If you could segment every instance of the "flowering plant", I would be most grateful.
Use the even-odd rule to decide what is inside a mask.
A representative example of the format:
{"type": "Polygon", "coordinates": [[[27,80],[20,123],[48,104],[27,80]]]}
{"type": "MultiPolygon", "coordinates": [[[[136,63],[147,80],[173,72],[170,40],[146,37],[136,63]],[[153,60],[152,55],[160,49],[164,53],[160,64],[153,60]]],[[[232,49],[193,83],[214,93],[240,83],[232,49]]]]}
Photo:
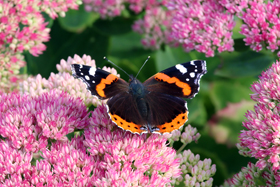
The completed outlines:
{"type": "Polygon", "coordinates": [[[170,186],[279,186],[279,112],[279,78],[280,74],[279,51],[280,0],[246,0],[197,0],[12,0],[0,0],[0,172],[0,186],[170,186]],[[208,73],[201,79],[199,93],[194,99],[188,100],[189,118],[184,127],[169,134],[133,134],[117,127],[111,120],[107,113],[106,100],[100,100],[89,93],[82,81],[72,76],[71,64],[80,64],[98,67],[126,80],[126,74],[109,66],[103,59],[104,55],[130,74],[136,75],[147,56],[152,56],[137,78],[144,81],[161,70],[181,63],[196,59],[206,60],[208,73]]]}

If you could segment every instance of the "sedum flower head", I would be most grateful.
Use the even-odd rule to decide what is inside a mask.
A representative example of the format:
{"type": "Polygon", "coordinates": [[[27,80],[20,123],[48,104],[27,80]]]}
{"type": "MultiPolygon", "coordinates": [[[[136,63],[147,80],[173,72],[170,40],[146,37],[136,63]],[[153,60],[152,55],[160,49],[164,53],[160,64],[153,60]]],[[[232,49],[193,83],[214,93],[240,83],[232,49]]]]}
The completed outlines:
{"type": "Polygon", "coordinates": [[[183,45],[184,49],[188,52],[192,50],[197,50],[198,52],[205,53],[207,57],[214,56],[214,52],[216,49],[220,52],[227,51],[233,51],[233,47],[232,30],[235,25],[234,18],[232,14],[225,12],[225,8],[214,0],[204,1],[183,0],[181,1],[171,0],[167,6],[169,10],[174,10],[176,13],[173,18],[172,23],[172,36],[183,45]]]}
{"type": "Polygon", "coordinates": [[[247,119],[243,122],[243,126],[247,129],[241,131],[240,137],[240,143],[237,145],[239,149],[240,154],[247,156],[254,157],[258,160],[256,166],[261,169],[265,168],[268,164],[272,164],[272,168],[276,170],[280,168],[279,149],[280,151],[279,142],[280,128],[279,101],[279,93],[280,67],[280,63],[276,62],[269,69],[262,73],[262,74],[258,81],[253,84],[251,89],[254,93],[252,95],[252,99],[258,102],[253,111],[248,111],[245,116],[247,119]]]}
{"type": "Polygon", "coordinates": [[[280,56],[279,47],[280,44],[279,18],[280,5],[278,1],[269,1],[266,3],[262,0],[258,1],[249,1],[249,7],[244,10],[241,17],[244,23],[241,27],[241,34],[245,35],[246,38],[244,40],[247,46],[248,45],[254,50],[258,52],[262,50],[264,46],[265,47],[273,52],[278,50],[278,56],[280,56]]]}
{"type": "Polygon", "coordinates": [[[140,19],[135,22],[132,27],[134,31],[144,36],[144,37],[141,41],[144,47],[155,50],[160,48],[162,44],[167,44],[172,46],[176,46],[177,42],[171,37],[171,22],[172,18],[175,14],[175,11],[163,9],[163,5],[158,5],[153,7],[153,6],[146,9],[146,13],[143,19],[140,19]]]}
{"type": "Polygon", "coordinates": [[[167,139],[162,136],[154,134],[149,137],[146,135],[138,135],[130,133],[118,128],[112,131],[114,127],[112,122],[107,114],[107,110],[105,106],[101,105],[92,114],[90,122],[91,125],[85,130],[85,145],[89,148],[88,150],[91,155],[98,157],[99,163],[99,176],[96,176],[94,185],[99,186],[125,186],[129,185],[144,186],[156,186],[161,185],[166,186],[170,185],[171,181],[179,177],[181,172],[179,166],[180,166],[179,159],[176,159],[176,151],[166,145],[166,141],[167,139]],[[103,113],[102,118],[98,114],[103,113]]]}
{"type": "Polygon", "coordinates": [[[53,90],[48,93],[43,94],[37,97],[33,97],[26,95],[22,96],[14,93],[10,94],[4,94],[0,95],[0,135],[6,139],[15,149],[22,149],[28,152],[38,152],[38,151],[46,148],[48,138],[64,141],[67,141],[66,135],[74,131],[75,128],[80,129],[87,127],[87,121],[88,116],[86,108],[81,100],[70,97],[67,93],[56,90],[53,90]]]}
{"type": "Polygon", "coordinates": [[[17,91],[19,82],[23,80],[23,76],[18,74],[21,67],[26,66],[22,52],[27,51],[34,56],[40,55],[47,48],[43,42],[49,41],[50,37],[49,35],[50,29],[46,27],[48,23],[45,20],[41,12],[46,12],[52,18],[56,18],[58,13],[63,16],[69,8],[77,9],[81,1],[79,0],[2,0],[0,3],[0,83],[0,88],[1,92],[17,91]]]}

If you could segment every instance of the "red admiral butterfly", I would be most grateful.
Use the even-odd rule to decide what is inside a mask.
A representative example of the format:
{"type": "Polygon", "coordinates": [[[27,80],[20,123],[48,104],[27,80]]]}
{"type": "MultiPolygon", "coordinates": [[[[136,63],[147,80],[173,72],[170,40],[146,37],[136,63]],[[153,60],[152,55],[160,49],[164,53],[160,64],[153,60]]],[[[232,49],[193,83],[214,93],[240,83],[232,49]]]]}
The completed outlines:
{"type": "Polygon", "coordinates": [[[193,98],[198,92],[200,79],[206,72],[206,62],[201,60],[195,60],[171,67],[158,73],[146,80],[143,84],[131,75],[128,83],[115,75],[98,68],[79,64],[72,64],[72,73],[75,78],[79,78],[87,85],[87,89],[94,95],[102,99],[109,99],[107,102],[109,115],[114,123],[123,129],[138,134],[150,132],[151,133],[165,133],[180,129],[188,119],[188,114],[187,103],[183,98],[193,98]]]}

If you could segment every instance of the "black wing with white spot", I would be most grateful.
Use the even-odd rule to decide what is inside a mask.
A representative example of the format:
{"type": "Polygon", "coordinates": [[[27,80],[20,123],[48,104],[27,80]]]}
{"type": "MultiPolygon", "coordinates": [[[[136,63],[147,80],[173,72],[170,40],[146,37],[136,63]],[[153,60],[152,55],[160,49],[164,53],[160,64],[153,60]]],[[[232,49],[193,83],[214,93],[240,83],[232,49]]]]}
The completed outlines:
{"type": "Polygon", "coordinates": [[[87,89],[91,92],[92,95],[95,95],[101,99],[106,99],[114,96],[122,92],[127,92],[128,90],[128,83],[115,75],[101,69],[89,66],[78,64],[72,64],[71,67],[73,76],[80,79],[87,85],[87,89]]]}
{"type": "Polygon", "coordinates": [[[203,75],[207,72],[206,67],[206,62],[202,60],[194,60],[192,61],[176,65],[160,72],[148,79],[144,83],[148,91],[153,92],[160,92],[179,97],[188,98],[192,98],[198,93],[200,84],[200,80],[203,75]]]}

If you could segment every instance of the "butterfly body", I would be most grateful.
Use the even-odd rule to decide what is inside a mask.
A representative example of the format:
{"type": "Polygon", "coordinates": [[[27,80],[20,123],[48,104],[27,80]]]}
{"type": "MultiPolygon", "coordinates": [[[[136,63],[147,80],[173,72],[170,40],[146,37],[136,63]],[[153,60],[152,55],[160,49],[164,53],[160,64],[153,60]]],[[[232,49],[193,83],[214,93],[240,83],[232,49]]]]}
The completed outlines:
{"type": "Polygon", "coordinates": [[[206,73],[206,61],[197,60],[174,66],[160,72],[148,79],[143,83],[142,83],[131,75],[129,82],[127,82],[117,76],[103,70],[84,65],[76,64],[72,64],[72,72],[73,76],[81,79],[86,84],[89,91],[94,95],[102,99],[108,99],[107,104],[109,109],[108,113],[114,123],[116,123],[119,127],[137,134],[146,133],[167,133],[182,127],[188,118],[187,102],[183,98],[191,98],[195,96],[199,89],[199,81],[202,75],[206,73]]]}

